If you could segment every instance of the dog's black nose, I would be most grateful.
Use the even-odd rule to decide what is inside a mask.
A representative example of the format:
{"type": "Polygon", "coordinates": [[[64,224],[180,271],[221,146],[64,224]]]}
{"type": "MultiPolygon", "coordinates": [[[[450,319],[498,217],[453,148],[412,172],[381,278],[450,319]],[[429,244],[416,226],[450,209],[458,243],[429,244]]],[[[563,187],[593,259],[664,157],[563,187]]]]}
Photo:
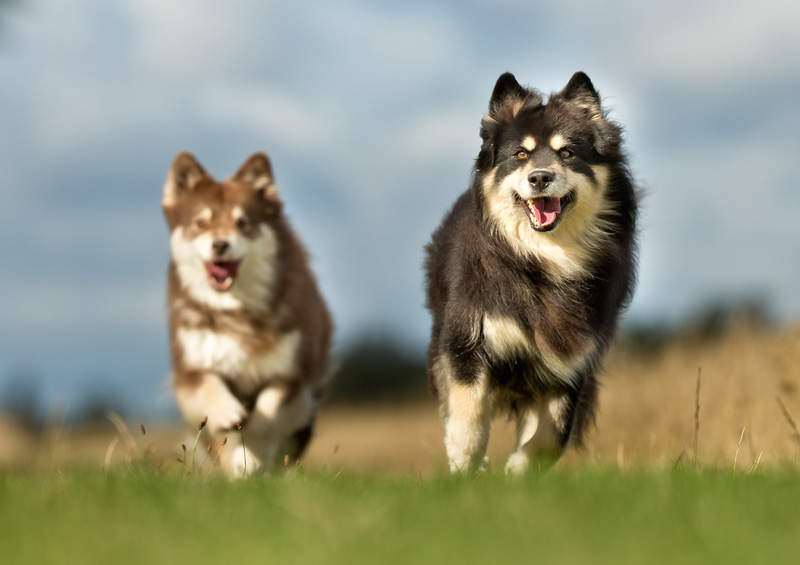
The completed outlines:
{"type": "Polygon", "coordinates": [[[534,190],[543,191],[554,181],[555,175],[552,171],[546,170],[535,170],[529,175],[528,179],[530,184],[534,190]]]}
{"type": "Polygon", "coordinates": [[[228,250],[230,246],[228,242],[224,240],[214,240],[212,244],[212,248],[217,255],[222,255],[228,250]]]}

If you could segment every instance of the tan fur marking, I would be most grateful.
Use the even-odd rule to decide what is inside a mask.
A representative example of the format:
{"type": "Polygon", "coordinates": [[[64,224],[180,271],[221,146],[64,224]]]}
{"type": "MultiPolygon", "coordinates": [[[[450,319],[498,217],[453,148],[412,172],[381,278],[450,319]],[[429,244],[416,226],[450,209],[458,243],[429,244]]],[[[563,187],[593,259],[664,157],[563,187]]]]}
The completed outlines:
{"type": "Polygon", "coordinates": [[[195,221],[198,220],[210,221],[215,216],[211,208],[204,208],[197,215],[195,218],[195,221]]]}
{"type": "Polygon", "coordinates": [[[593,353],[596,347],[596,343],[592,340],[587,343],[582,351],[566,357],[558,355],[550,346],[544,338],[537,337],[536,344],[540,359],[546,367],[560,379],[569,382],[576,378],[586,362],[587,358],[593,353]]]}
{"type": "Polygon", "coordinates": [[[550,146],[553,150],[558,151],[566,145],[566,141],[561,134],[556,134],[551,137],[550,142],[550,146]]]}
{"type": "Polygon", "coordinates": [[[433,368],[435,380],[440,393],[441,409],[445,422],[445,446],[451,472],[457,472],[475,469],[482,463],[488,443],[490,420],[490,409],[488,381],[485,375],[481,374],[475,383],[467,385],[456,380],[449,359],[443,355],[435,361],[433,368]]]}
{"type": "Polygon", "coordinates": [[[561,380],[569,382],[576,377],[588,357],[595,350],[596,342],[590,341],[579,353],[566,357],[558,355],[543,338],[527,334],[514,319],[504,316],[493,316],[485,315],[483,321],[483,332],[488,346],[493,353],[503,358],[508,358],[514,354],[534,350],[537,356],[546,367],[561,380]]]}
{"type": "Polygon", "coordinates": [[[492,316],[486,315],[483,319],[483,328],[484,336],[490,349],[496,354],[502,357],[506,357],[516,352],[523,352],[531,348],[530,339],[516,321],[508,317],[502,316],[492,316]]]}
{"type": "Polygon", "coordinates": [[[536,141],[534,137],[530,136],[526,136],[522,141],[521,145],[526,151],[530,152],[534,150],[536,146],[536,141]]]}

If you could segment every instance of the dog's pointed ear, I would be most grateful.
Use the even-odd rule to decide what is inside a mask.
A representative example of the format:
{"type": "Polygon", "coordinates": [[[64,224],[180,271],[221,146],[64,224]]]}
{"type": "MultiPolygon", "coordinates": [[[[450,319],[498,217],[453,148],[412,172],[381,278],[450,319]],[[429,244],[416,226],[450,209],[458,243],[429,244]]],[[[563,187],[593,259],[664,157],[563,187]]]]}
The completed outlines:
{"type": "Polygon", "coordinates": [[[541,103],[541,98],[536,91],[528,90],[520,85],[512,73],[506,72],[501,75],[496,82],[491,95],[488,107],[488,112],[481,121],[480,136],[482,140],[481,150],[475,164],[476,170],[480,171],[492,166],[495,158],[495,149],[494,138],[500,125],[511,121],[528,101],[537,100],[541,103]]]}
{"type": "Polygon", "coordinates": [[[618,151],[621,141],[621,130],[619,125],[608,120],[602,107],[600,96],[589,78],[585,73],[578,71],[572,77],[560,94],[561,98],[583,110],[594,125],[595,137],[594,145],[599,154],[606,155],[618,151]]]}
{"type": "Polygon", "coordinates": [[[233,178],[235,180],[249,184],[258,190],[262,190],[274,184],[271,164],[266,154],[262,152],[257,152],[249,157],[240,167],[233,178]]]}
{"type": "Polygon", "coordinates": [[[270,160],[264,152],[257,152],[249,157],[240,167],[232,179],[250,185],[252,188],[261,193],[261,197],[266,201],[273,204],[279,204],[278,191],[275,184],[270,160]]]}
{"type": "Polygon", "coordinates": [[[518,82],[513,74],[509,72],[504,72],[498,79],[495,84],[490,100],[490,111],[495,105],[503,103],[507,99],[511,97],[522,100],[527,96],[527,92],[518,82]]]}
{"type": "Polygon", "coordinates": [[[168,172],[163,191],[162,201],[162,205],[165,209],[173,207],[181,196],[187,192],[192,190],[202,179],[209,177],[205,170],[191,153],[184,151],[176,156],[168,172]]]}
{"type": "Polygon", "coordinates": [[[604,116],[599,95],[588,76],[583,71],[577,71],[571,78],[560,94],[562,98],[573,103],[587,111],[592,119],[602,119],[604,116]]]}
{"type": "Polygon", "coordinates": [[[515,115],[523,105],[526,99],[529,96],[530,92],[520,85],[512,73],[506,72],[499,77],[494,87],[489,104],[489,117],[497,121],[508,121],[515,115]]]}

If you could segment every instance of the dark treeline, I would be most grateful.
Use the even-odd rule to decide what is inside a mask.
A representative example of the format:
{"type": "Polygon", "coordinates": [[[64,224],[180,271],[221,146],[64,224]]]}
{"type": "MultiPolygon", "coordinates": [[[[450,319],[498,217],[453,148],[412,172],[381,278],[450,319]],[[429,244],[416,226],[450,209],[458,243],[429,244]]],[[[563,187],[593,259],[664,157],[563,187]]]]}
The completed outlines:
{"type": "Polygon", "coordinates": [[[661,322],[650,323],[636,322],[629,323],[622,329],[616,345],[636,354],[645,355],[655,354],[662,350],[666,345],[678,342],[685,343],[701,344],[718,339],[736,327],[758,330],[766,330],[777,326],[776,319],[766,299],[758,296],[735,299],[723,299],[707,303],[693,314],[677,323],[672,324],[661,322]]]}
{"type": "MultiPolygon", "coordinates": [[[[352,343],[336,359],[336,369],[329,390],[327,402],[336,405],[394,404],[418,401],[429,397],[424,351],[406,346],[391,336],[377,336],[373,333],[352,343]]],[[[698,345],[718,339],[735,327],[745,327],[756,330],[764,330],[777,326],[766,301],[759,298],[749,298],[708,303],[694,315],[678,324],[654,323],[629,323],[620,334],[615,346],[635,355],[656,355],[669,344],[681,343],[698,345]]],[[[0,413],[30,428],[40,428],[54,419],[66,423],[106,422],[106,413],[112,410],[124,416],[127,412],[125,403],[119,394],[110,393],[108,388],[100,385],[106,381],[96,378],[87,381],[81,402],[67,414],[57,415],[47,412],[41,401],[42,379],[32,371],[19,371],[4,378],[5,386],[0,387],[0,413]]]]}

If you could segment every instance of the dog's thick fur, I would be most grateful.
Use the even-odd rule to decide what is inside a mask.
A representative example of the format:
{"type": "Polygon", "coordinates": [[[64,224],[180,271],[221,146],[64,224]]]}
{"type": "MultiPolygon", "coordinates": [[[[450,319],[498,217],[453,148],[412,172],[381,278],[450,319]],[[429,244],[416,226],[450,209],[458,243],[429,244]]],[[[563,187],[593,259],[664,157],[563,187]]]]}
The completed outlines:
{"type": "Polygon", "coordinates": [[[175,158],[165,183],[162,204],[170,232],[171,259],[168,271],[170,335],[175,398],[187,423],[199,428],[204,420],[213,455],[231,477],[269,468],[287,457],[293,462],[301,455],[310,439],[319,400],[325,386],[332,329],[329,314],[309,268],[306,254],[284,216],[268,158],[261,152],[250,157],[233,177],[220,183],[210,176],[190,153],[181,153],[175,158]]]}
{"type": "Polygon", "coordinates": [[[517,447],[505,466],[509,472],[523,472],[534,458],[555,460],[570,442],[578,443],[594,415],[597,393],[596,371],[617,327],[619,315],[630,299],[635,280],[636,193],[621,145],[621,127],[607,119],[597,92],[586,74],[577,72],[561,92],[551,95],[546,103],[537,91],[523,88],[509,72],[499,77],[481,126],[482,145],[475,164],[472,186],[457,201],[427,246],[427,304],[434,318],[429,353],[429,378],[440,401],[445,427],[445,444],[451,471],[475,469],[483,465],[492,413],[508,409],[518,420],[517,447]]]}

